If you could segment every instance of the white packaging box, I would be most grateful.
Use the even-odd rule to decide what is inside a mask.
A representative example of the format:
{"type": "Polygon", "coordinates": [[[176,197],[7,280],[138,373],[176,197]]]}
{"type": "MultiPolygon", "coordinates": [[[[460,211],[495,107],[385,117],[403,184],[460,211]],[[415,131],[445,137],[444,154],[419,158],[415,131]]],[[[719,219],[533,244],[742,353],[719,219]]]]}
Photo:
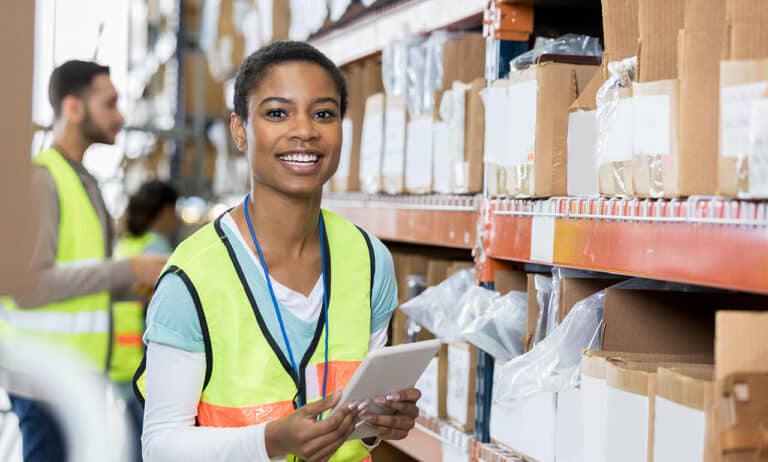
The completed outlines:
{"type": "Polygon", "coordinates": [[[583,426],[582,417],[582,403],[581,390],[578,388],[575,388],[557,393],[557,405],[555,425],[555,455],[557,462],[582,462],[586,460],[583,457],[582,430],[583,426]]]}
{"type": "Polygon", "coordinates": [[[598,127],[596,111],[591,111],[577,111],[570,113],[569,118],[567,145],[567,191],[569,196],[599,195],[599,184],[596,152],[598,127]]]}
{"type": "Polygon", "coordinates": [[[605,444],[605,456],[607,461],[638,462],[647,462],[649,434],[649,426],[651,411],[651,402],[648,395],[648,382],[653,379],[654,373],[640,370],[634,370],[608,362],[605,367],[607,388],[606,395],[605,444]]]}
{"type": "Polygon", "coordinates": [[[544,392],[520,400],[512,405],[507,406],[494,402],[491,411],[490,433],[491,439],[539,462],[555,462],[555,431],[556,409],[556,393],[544,392]]]}
{"type": "Polygon", "coordinates": [[[422,395],[418,402],[418,407],[423,416],[435,418],[439,417],[439,360],[436,356],[431,361],[417,382],[415,387],[421,391],[422,395]]]}

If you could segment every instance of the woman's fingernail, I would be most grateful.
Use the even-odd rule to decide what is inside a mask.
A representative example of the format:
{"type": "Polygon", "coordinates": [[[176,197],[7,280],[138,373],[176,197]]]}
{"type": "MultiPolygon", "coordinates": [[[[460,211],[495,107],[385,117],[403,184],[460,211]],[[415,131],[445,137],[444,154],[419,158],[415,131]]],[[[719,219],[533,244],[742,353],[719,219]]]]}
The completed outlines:
{"type": "Polygon", "coordinates": [[[386,405],[387,403],[387,399],[383,397],[377,397],[374,402],[378,405],[386,405]]]}
{"type": "Polygon", "coordinates": [[[398,401],[399,399],[399,394],[397,393],[392,393],[387,396],[387,399],[391,401],[398,401]]]}
{"type": "Polygon", "coordinates": [[[362,402],[357,407],[359,411],[363,411],[368,407],[370,403],[367,400],[362,402]]]}
{"type": "Polygon", "coordinates": [[[367,422],[373,422],[374,420],[374,416],[368,414],[364,414],[363,416],[362,414],[362,419],[366,421],[367,422]]]}
{"type": "Polygon", "coordinates": [[[358,404],[355,402],[351,402],[353,403],[348,404],[347,408],[351,411],[355,409],[357,409],[356,408],[358,404]]]}

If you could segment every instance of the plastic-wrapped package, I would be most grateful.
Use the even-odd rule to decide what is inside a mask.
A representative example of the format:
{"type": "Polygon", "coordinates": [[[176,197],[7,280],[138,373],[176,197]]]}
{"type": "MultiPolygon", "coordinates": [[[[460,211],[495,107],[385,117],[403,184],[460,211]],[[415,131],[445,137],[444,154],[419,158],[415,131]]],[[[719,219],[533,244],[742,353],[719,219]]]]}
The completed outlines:
{"type": "Polygon", "coordinates": [[[559,327],[530,351],[511,360],[502,367],[497,385],[494,391],[494,402],[509,403],[531,396],[539,392],[557,392],[578,385],[579,381],[582,351],[586,348],[595,349],[599,347],[605,297],[605,291],[600,291],[577,303],[559,327]]]}
{"type": "Polygon", "coordinates": [[[408,112],[411,118],[429,113],[425,107],[424,100],[426,78],[424,78],[426,70],[427,50],[423,44],[419,43],[415,43],[408,47],[406,72],[407,80],[407,102],[408,112]]]}
{"type": "Polygon", "coordinates": [[[518,56],[510,61],[510,69],[513,71],[521,70],[533,64],[539,56],[546,54],[573,55],[586,56],[601,56],[603,51],[598,38],[576,34],[567,34],[558,38],[552,39],[539,37],[536,41],[535,47],[531,50],[518,56]]]}
{"type": "Polygon", "coordinates": [[[633,109],[631,97],[631,86],[635,78],[637,66],[637,56],[608,64],[610,76],[597,92],[597,115],[598,133],[596,147],[596,162],[599,173],[600,192],[604,194],[631,195],[634,193],[632,168],[633,152],[633,109]]]}
{"type": "Polygon", "coordinates": [[[384,47],[382,51],[382,80],[386,95],[397,96],[406,96],[408,87],[408,59],[409,47],[415,43],[419,39],[413,38],[405,40],[397,40],[384,47]]]}
{"type": "Polygon", "coordinates": [[[345,13],[352,2],[352,0],[329,0],[330,13],[330,17],[331,21],[335,22],[339,20],[345,13]]]}
{"type": "MultiPolygon", "coordinates": [[[[503,296],[498,295],[486,289],[486,294],[477,297],[473,305],[477,310],[473,313],[462,311],[462,323],[466,321],[463,332],[464,338],[469,342],[488,353],[496,359],[507,360],[522,354],[523,350],[522,338],[526,331],[527,325],[527,296],[526,292],[513,291],[503,296]]],[[[468,311],[469,306],[464,304],[464,309],[468,311]]]]}
{"type": "Polygon", "coordinates": [[[551,334],[557,327],[558,310],[560,305],[559,299],[560,293],[560,283],[562,276],[562,269],[558,267],[554,267],[552,270],[551,287],[551,292],[547,310],[548,310],[545,323],[545,337],[551,334]]]}
{"type": "Polygon", "coordinates": [[[552,278],[547,276],[536,274],[534,280],[536,293],[536,297],[539,308],[539,315],[534,333],[533,344],[534,346],[543,340],[547,334],[547,323],[549,315],[549,310],[550,302],[553,291],[553,285],[552,278]]]}
{"type": "Polygon", "coordinates": [[[455,342],[462,341],[462,326],[459,321],[462,307],[459,303],[464,295],[471,289],[478,287],[475,282],[475,273],[473,269],[459,271],[438,285],[427,289],[418,296],[401,305],[401,309],[414,321],[426,328],[436,336],[448,342],[455,342]]]}

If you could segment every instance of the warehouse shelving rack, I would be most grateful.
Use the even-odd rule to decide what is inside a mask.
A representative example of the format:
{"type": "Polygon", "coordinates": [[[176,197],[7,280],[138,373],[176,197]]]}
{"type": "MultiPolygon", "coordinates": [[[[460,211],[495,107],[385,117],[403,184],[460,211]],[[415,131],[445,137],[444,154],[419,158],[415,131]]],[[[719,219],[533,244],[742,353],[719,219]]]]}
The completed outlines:
{"type": "MultiPolygon", "coordinates": [[[[327,195],[324,205],[387,241],[471,250],[476,260],[480,284],[492,289],[495,270],[512,262],[550,265],[758,293],[768,293],[768,203],[712,197],[693,197],[685,199],[655,199],[588,197],[567,197],[542,200],[491,198],[486,194],[475,196],[388,196],[353,193],[327,195]]],[[[504,65],[512,57],[526,50],[526,25],[518,24],[518,30],[499,24],[500,16],[525,18],[533,13],[529,6],[482,0],[405,0],[364,15],[361,19],[315,38],[311,41],[339,64],[345,64],[375,53],[403,33],[423,33],[453,25],[471,27],[483,24],[488,41],[486,78],[489,82],[508,72],[504,65]]],[[[469,448],[471,460],[498,461],[520,461],[514,453],[490,443],[489,432],[493,358],[481,351],[478,358],[477,379],[476,429],[469,448]]],[[[410,437],[392,445],[420,460],[440,460],[441,447],[459,431],[446,422],[421,418],[410,437]]],[[[556,4],[556,0],[537,0],[535,4],[556,4]]],[[[579,1],[562,2],[573,5],[579,1]]]]}

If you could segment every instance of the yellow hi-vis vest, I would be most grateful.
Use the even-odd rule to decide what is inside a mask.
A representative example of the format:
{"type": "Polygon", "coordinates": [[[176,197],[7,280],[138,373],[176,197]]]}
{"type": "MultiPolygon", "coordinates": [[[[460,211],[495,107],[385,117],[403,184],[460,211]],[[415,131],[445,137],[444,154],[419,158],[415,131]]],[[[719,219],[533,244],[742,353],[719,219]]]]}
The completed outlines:
{"type": "MultiPolygon", "coordinates": [[[[113,303],[112,348],[111,360],[109,367],[109,378],[116,383],[127,383],[131,381],[143,357],[144,351],[142,336],[145,325],[145,303],[139,300],[134,301],[122,301],[113,303]]],[[[142,254],[147,246],[157,238],[156,234],[148,232],[140,236],[127,235],[118,241],[113,255],[117,258],[127,258],[142,254]]]]}
{"type": "MultiPolygon", "coordinates": [[[[18,309],[14,307],[0,307],[0,318],[17,335],[35,335],[58,345],[69,347],[86,358],[95,367],[105,370],[108,364],[110,347],[109,332],[111,323],[110,316],[110,293],[104,291],[32,308],[18,309]]],[[[74,265],[105,260],[105,240],[97,213],[77,173],[59,152],[51,148],[36,155],[33,160],[35,164],[46,168],[50,173],[56,186],[59,203],[59,225],[56,261],[57,266],[74,265]]]]}
{"type": "MultiPolygon", "coordinates": [[[[181,244],[170,258],[165,274],[172,273],[180,277],[188,288],[196,305],[205,341],[207,366],[205,381],[197,412],[197,425],[219,427],[241,427],[270,421],[287,416],[296,409],[296,397],[301,395],[307,403],[320,399],[322,394],[324,363],[325,322],[322,313],[307,352],[297,365],[302,375],[300,382],[295,381],[289,361],[277,345],[283,339],[273,337],[266,326],[260,310],[273,310],[271,306],[258,307],[229,241],[224,232],[219,218],[204,227],[181,244]]],[[[331,393],[346,385],[368,352],[370,337],[371,297],[374,262],[372,249],[366,233],[335,214],[323,210],[327,237],[325,244],[327,259],[325,291],[328,295],[329,336],[327,392],[331,393]]],[[[368,451],[359,440],[343,444],[330,460],[336,462],[369,460],[368,451]]],[[[136,378],[136,391],[143,397],[145,379],[142,366],[136,378]]]]}

